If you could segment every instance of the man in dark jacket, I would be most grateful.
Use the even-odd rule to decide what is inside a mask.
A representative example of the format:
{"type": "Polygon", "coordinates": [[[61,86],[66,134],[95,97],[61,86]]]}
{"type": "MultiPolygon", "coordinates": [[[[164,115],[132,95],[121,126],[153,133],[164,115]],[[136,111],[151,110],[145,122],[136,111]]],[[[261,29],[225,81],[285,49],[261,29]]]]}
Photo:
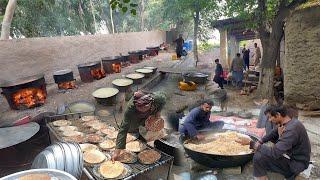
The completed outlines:
{"type": "Polygon", "coordinates": [[[177,38],[174,42],[176,43],[176,50],[177,58],[181,58],[181,57],[183,53],[183,48],[184,40],[182,36],[182,34],[180,34],[178,40],[177,38]]]}
{"type": "Polygon", "coordinates": [[[182,137],[187,139],[192,138],[200,140],[202,140],[206,137],[199,132],[199,130],[210,128],[214,125],[209,120],[211,113],[211,109],[213,105],[213,102],[209,100],[206,100],[202,102],[200,106],[193,108],[187,116],[183,123],[179,125],[179,131],[182,137]]]}
{"type": "Polygon", "coordinates": [[[256,179],[265,180],[267,179],[267,171],[277,172],[285,176],[286,179],[293,180],[301,172],[308,168],[309,163],[310,159],[311,147],[307,132],[304,126],[298,119],[290,117],[287,108],[283,106],[271,106],[266,109],[265,113],[268,117],[269,120],[278,125],[278,127],[274,128],[272,132],[262,138],[260,141],[256,142],[252,140],[246,138],[242,138],[236,141],[244,145],[250,144],[250,148],[256,150],[253,158],[253,167],[254,169],[253,174],[256,179]],[[271,147],[264,144],[269,141],[276,143],[271,147]]]}
{"type": "Polygon", "coordinates": [[[219,62],[219,59],[216,59],[215,61],[216,65],[215,74],[213,81],[214,79],[214,82],[218,83],[219,87],[222,89],[224,89],[223,84],[224,79],[223,78],[223,70],[222,66],[219,62]]]}
{"type": "Polygon", "coordinates": [[[246,44],[244,44],[242,51],[244,63],[245,65],[245,69],[246,67],[248,71],[249,69],[249,59],[250,49],[246,49],[246,44]]]}

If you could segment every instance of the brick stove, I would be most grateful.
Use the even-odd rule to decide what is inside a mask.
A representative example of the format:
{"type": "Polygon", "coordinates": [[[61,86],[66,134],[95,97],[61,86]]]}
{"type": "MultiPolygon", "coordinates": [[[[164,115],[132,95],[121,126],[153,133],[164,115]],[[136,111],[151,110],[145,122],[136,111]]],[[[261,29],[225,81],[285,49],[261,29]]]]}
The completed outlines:
{"type": "Polygon", "coordinates": [[[159,52],[159,48],[160,49],[157,45],[157,47],[147,47],[148,50],[150,50],[149,55],[150,56],[157,56],[159,52]]]}
{"type": "Polygon", "coordinates": [[[122,56],[113,56],[111,57],[106,57],[102,58],[102,64],[104,71],[108,74],[116,73],[120,73],[121,72],[121,68],[123,60],[122,61],[122,56]]]}
{"type": "Polygon", "coordinates": [[[6,99],[11,109],[19,110],[31,108],[43,105],[45,102],[47,94],[46,87],[45,79],[43,74],[40,75],[30,76],[29,77],[21,78],[11,82],[6,82],[2,84],[1,83],[2,92],[6,99]]]}
{"type": "Polygon", "coordinates": [[[58,86],[59,89],[74,89],[76,87],[75,82],[74,75],[73,77],[73,73],[70,69],[67,69],[63,70],[56,71],[53,73],[53,77],[55,82],[58,86]]]}
{"type": "Polygon", "coordinates": [[[95,62],[93,62],[81,64],[78,65],[78,68],[81,80],[86,83],[88,82],[92,82],[95,79],[101,79],[105,77],[106,76],[105,72],[101,67],[101,62],[99,61],[95,62]]]}

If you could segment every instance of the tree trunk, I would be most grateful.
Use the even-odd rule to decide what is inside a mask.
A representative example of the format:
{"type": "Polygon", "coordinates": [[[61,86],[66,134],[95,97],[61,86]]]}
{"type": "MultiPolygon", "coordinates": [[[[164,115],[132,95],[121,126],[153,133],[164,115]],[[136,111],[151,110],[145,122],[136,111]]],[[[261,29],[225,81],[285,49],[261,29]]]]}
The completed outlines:
{"type": "Polygon", "coordinates": [[[141,20],[140,24],[141,23],[140,25],[141,31],[144,31],[144,23],[145,25],[144,21],[145,17],[144,19],[145,4],[144,0],[141,0],[140,16],[140,22],[141,20]]]}
{"type": "Polygon", "coordinates": [[[193,37],[194,47],[193,49],[194,53],[194,58],[196,63],[195,65],[197,66],[199,60],[198,59],[198,49],[197,40],[198,34],[199,20],[200,22],[199,15],[200,17],[200,12],[198,7],[199,5],[196,8],[196,10],[194,18],[194,39],[193,37]]]}
{"type": "Polygon", "coordinates": [[[97,25],[94,11],[95,10],[93,5],[92,0],[90,0],[91,13],[92,13],[94,25],[95,32],[96,34],[98,27],[97,29],[97,25]]]}
{"type": "Polygon", "coordinates": [[[261,98],[267,99],[271,102],[273,100],[274,92],[273,86],[274,84],[274,77],[276,62],[280,49],[279,50],[280,43],[276,40],[271,38],[265,39],[265,41],[262,37],[261,40],[263,50],[263,54],[261,64],[261,69],[258,88],[258,92],[260,93],[261,98]],[[271,43],[274,46],[270,46],[271,43]]]}
{"type": "Polygon", "coordinates": [[[111,7],[111,2],[110,4],[111,0],[110,0],[109,2],[110,14],[110,18],[112,30],[112,34],[116,33],[115,32],[114,24],[113,19],[113,11],[111,7]]]}
{"type": "Polygon", "coordinates": [[[6,8],[2,24],[2,27],[0,40],[10,39],[9,38],[10,34],[10,30],[11,24],[13,17],[15,9],[17,4],[17,0],[9,0],[7,5],[6,8]]]}

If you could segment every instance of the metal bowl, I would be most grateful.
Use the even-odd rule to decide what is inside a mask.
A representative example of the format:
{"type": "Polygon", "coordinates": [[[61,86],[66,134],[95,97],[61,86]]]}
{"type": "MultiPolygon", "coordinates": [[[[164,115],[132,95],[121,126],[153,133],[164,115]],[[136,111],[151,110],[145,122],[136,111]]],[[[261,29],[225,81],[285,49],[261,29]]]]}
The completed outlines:
{"type": "Polygon", "coordinates": [[[54,178],[66,180],[77,180],[77,179],[68,173],[65,172],[60,170],[52,169],[30,169],[32,170],[28,170],[15,173],[1,178],[1,180],[11,180],[18,179],[23,176],[33,174],[48,174],[50,176],[54,178]]]}

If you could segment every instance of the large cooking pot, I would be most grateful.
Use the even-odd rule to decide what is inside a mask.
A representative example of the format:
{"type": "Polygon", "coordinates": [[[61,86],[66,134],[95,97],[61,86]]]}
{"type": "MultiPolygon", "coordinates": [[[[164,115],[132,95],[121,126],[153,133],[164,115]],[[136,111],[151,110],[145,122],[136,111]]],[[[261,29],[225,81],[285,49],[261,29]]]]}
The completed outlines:
{"type": "MultiPolygon", "coordinates": [[[[252,160],[254,153],[239,155],[220,155],[204,153],[195,151],[190,149],[185,146],[185,143],[183,143],[184,148],[186,153],[190,156],[190,158],[202,165],[212,168],[224,168],[241,166],[247,163],[252,160]]],[[[258,140],[258,138],[252,135],[242,132],[237,131],[237,132],[248,135],[249,136],[254,140],[258,140]]],[[[227,130],[225,130],[219,129],[221,130],[215,131],[218,132],[223,132],[227,130]]]]}
{"type": "Polygon", "coordinates": [[[203,73],[195,72],[190,72],[192,73],[187,73],[183,74],[183,76],[186,82],[187,81],[191,81],[196,83],[197,84],[205,84],[207,81],[208,75],[203,73]]]}
{"type": "Polygon", "coordinates": [[[96,99],[97,103],[104,105],[110,106],[116,103],[116,97],[119,92],[119,90],[115,88],[101,88],[99,89],[98,89],[92,93],[92,96],[96,99]]]}

